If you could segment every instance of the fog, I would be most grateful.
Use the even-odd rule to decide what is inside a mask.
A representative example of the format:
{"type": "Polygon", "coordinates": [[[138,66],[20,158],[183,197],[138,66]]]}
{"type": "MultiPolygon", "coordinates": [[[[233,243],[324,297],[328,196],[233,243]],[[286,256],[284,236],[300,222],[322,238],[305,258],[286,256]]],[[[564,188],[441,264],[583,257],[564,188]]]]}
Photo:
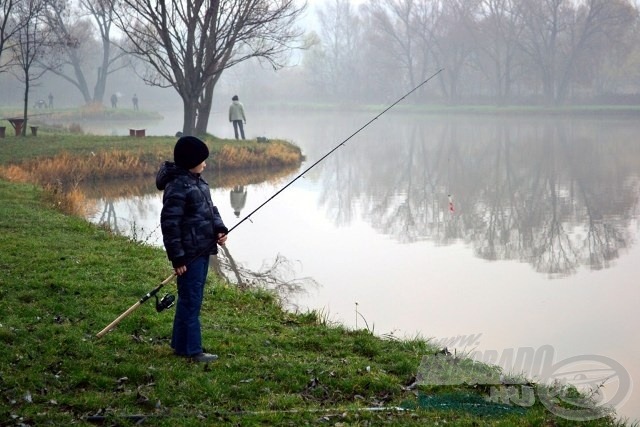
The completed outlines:
{"type": "MultiPolygon", "coordinates": [[[[266,61],[249,59],[224,71],[214,90],[213,112],[224,110],[231,95],[238,94],[245,104],[258,106],[291,103],[388,104],[440,69],[445,69],[431,84],[422,88],[406,102],[420,104],[556,105],[575,104],[640,104],[640,70],[636,59],[640,54],[640,36],[637,4],[633,2],[572,1],[540,2],[532,0],[501,2],[496,0],[443,2],[432,0],[413,2],[407,0],[359,1],[312,1],[298,23],[303,32],[305,49],[292,51],[278,61],[286,67],[276,70],[266,61]]],[[[175,90],[147,86],[141,76],[149,76],[149,66],[140,59],[122,58],[110,70],[102,102],[106,103],[112,94],[118,94],[120,108],[130,108],[133,94],[139,96],[141,109],[164,110],[183,105],[175,90]]],[[[62,60],[54,64],[64,77],[49,72],[31,83],[30,106],[52,93],[56,109],[85,105],[84,97],[70,81],[74,79],[71,67],[62,60]]],[[[101,50],[95,33],[78,27],[74,29],[87,38],[76,40],[89,89],[95,85],[101,50]]],[[[6,65],[7,55],[5,50],[0,71],[0,107],[20,107],[24,96],[24,85],[6,65]]],[[[114,32],[114,43],[123,43],[114,32]]]]}

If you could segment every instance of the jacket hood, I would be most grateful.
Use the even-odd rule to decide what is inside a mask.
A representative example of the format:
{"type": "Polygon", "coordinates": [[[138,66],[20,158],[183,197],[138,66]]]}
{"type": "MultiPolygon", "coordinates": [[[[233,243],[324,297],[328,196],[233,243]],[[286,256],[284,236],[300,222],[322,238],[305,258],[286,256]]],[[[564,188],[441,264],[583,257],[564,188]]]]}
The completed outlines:
{"type": "Polygon", "coordinates": [[[189,171],[178,166],[174,162],[167,161],[163,162],[158,171],[156,177],[156,186],[158,190],[164,190],[167,184],[173,180],[178,176],[185,175],[189,173],[189,171]]]}

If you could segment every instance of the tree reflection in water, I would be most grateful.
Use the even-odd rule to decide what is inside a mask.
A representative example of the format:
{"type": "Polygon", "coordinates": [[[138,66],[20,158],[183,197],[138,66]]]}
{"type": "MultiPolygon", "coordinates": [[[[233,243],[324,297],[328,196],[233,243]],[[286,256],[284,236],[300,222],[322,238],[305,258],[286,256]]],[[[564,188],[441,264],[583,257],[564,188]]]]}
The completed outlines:
{"type": "MultiPolygon", "coordinates": [[[[336,225],[342,226],[363,219],[379,233],[391,236],[400,243],[431,241],[438,245],[467,244],[478,257],[487,260],[515,260],[527,263],[539,272],[555,278],[573,274],[583,267],[596,270],[606,268],[634,243],[640,185],[640,147],[637,143],[637,127],[634,120],[540,117],[536,118],[463,116],[448,117],[416,115],[397,117],[398,125],[377,128],[374,138],[347,145],[310,174],[320,185],[320,205],[336,225]],[[449,210],[449,194],[454,198],[455,212],[449,210]]],[[[291,171],[265,177],[242,171],[236,176],[213,169],[206,176],[213,187],[231,189],[263,182],[280,186],[291,171]]],[[[135,203],[144,203],[146,193],[158,194],[150,179],[140,187],[135,203]]],[[[334,140],[327,127],[311,127],[313,137],[325,142],[334,140]]],[[[110,196],[99,196],[112,201],[126,189],[136,188],[136,184],[128,180],[126,185],[116,184],[110,196]]],[[[314,138],[309,158],[318,158],[324,153],[322,144],[314,138]]],[[[148,215],[149,207],[139,206],[136,216],[158,215],[157,210],[148,215]]]]}
{"type": "Polygon", "coordinates": [[[287,308],[296,308],[293,303],[297,295],[319,285],[315,280],[309,277],[298,278],[295,273],[294,262],[279,254],[270,266],[266,265],[259,271],[250,270],[235,261],[227,246],[219,246],[218,257],[211,257],[211,268],[221,277],[227,281],[235,284],[242,288],[258,288],[273,291],[287,308]]]}
{"type": "Polygon", "coordinates": [[[342,151],[336,160],[325,165],[321,201],[333,220],[340,225],[350,222],[357,207],[372,227],[402,243],[430,240],[445,246],[460,241],[470,244],[478,257],[488,260],[517,260],[529,263],[539,272],[558,277],[575,273],[580,266],[596,269],[607,268],[614,259],[633,242],[632,226],[638,205],[640,151],[631,133],[617,130],[615,123],[602,122],[594,128],[586,118],[580,123],[564,120],[491,120],[488,124],[476,117],[474,122],[461,125],[462,120],[415,120],[398,135],[382,129],[375,144],[370,142],[364,149],[342,151]],[[455,212],[449,212],[449,193],[455,198],[455,212]]]}

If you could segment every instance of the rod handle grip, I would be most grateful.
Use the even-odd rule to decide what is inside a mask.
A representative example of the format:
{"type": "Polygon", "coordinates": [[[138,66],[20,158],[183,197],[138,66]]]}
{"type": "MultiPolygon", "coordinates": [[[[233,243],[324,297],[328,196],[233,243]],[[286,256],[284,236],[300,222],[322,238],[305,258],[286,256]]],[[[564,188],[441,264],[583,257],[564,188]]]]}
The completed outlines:
{"type": "Polygon", "coordinates": [[[97,339],[103,336],[116,326],[122,320],[129,315],[134,311],[143,303],[153,295],[155,295],[161,288],[172,280],[176,275],[175,271],[173,273],[160,283],[159,286],[133,305],[119,316],[102,330],[96,334],[97,339]]]}
{"type": "Polygon", "coordinates": [[[103,336],[119,323],[122,320],[129,315],[141,305],[140,301],[138,301],[114,320],[102,330],[96,334],[96,338],[101,338],[103,336]]]}

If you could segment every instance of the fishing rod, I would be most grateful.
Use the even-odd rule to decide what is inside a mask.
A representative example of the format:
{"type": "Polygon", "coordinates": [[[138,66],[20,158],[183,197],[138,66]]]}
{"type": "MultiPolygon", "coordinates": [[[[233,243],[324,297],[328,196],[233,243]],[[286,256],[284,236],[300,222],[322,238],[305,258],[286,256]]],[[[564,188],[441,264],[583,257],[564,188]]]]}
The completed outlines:
{"type": "MultiPolygon", "coordinates": [[[[440,69],[430,76],[387,107],[342,141],[320,158],[300,173],[284,186],[256,208],[247,215],[230,229],[225,233],[228,234],[247,220],[259,210],[285,190],[338,149],[380,117],[421,87],[441,73],[445,69],[440,69]]],[[[157,295],[161,288],[172,280],[177,274],[174,272],[151,291],[145,295],[137,302],[119,316],[96,335],[99,339],[103,336],[119,323],[122,320],[133,312],[142,304],[154,296],[156,296],[156,310],[160,311],[171,306],[172,301],[168,295],[159,301],[157,295]]],[[[209,251],[212,247],[209,247],[198,256],[209,251]]]]}
{"type": "Polygon", "coordinates": [[[247,215],[228,231],[230,232],[248,219],[260,209],[272,200],[318,164],[338,149],[343,146],[352,138],[367,127],[376,120],[403,100],[435,77],[445,69],[440,69],[435,73],[408,92],[366,123],[337,145],[315,162],[308,167],[294,178],[287,184],[247,215]]]}

